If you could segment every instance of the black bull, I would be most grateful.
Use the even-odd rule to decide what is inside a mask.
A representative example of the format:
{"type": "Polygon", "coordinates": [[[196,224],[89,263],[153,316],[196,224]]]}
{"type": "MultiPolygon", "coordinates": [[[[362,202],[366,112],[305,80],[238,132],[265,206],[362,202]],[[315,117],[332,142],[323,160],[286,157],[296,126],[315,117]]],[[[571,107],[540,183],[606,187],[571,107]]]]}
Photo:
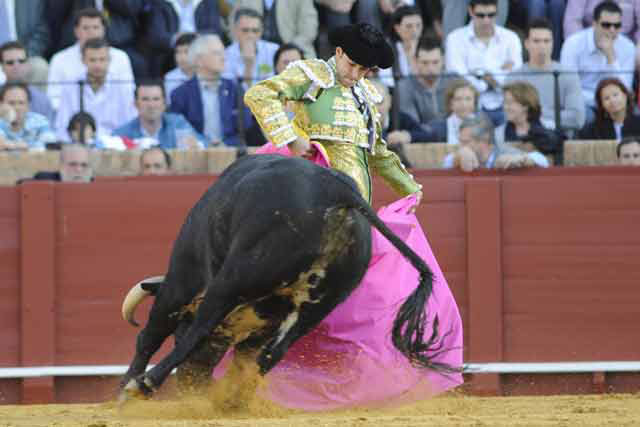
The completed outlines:
{"type": "Polygon", "coordinates": [[[267,155],[244,157],[229,167],[194,206],[188,215],[175,242],[166,276],[134,286],[123,303],[123,316],[132,323],[135,307],[145,295],[154,294],[155,300],[145,327],[138,335],[135,356],[121,384],[124,389],[123,397],[142,394],[149,395],[162,384],[173,369],[178,367],[178,382],[208,382],[214,368],[231,345],[235,347],[236,356],[255,362],[257,371],[264,375],[279,362],[293,343],[311,330],[354,290],[365,274],[371,255],[371,224],[380,231],[420,272],[419,285],[398,310],[392,333],[393,345],[417,366],[442,371],[456,369],[431,360],[439,338],[436,318],[431,335],[425,340],[426,302],[432,291],[433,276],[427,265],[381,221],[358,192],[355,182],[343,173],[319,167],[306,160],[267,155]],[[145,373],[149,360],[171,333],[177,337],[174,349],[152,369],[145,373]]]}

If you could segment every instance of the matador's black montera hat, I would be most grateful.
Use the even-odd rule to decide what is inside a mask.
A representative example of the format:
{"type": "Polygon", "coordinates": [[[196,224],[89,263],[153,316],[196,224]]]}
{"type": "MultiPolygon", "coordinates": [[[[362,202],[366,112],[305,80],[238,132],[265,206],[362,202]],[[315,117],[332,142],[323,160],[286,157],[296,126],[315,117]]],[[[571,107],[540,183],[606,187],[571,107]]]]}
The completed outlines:
{"type": "Polygon", "coordinates": [[[366,23],[359,23],[337,28],[329,34],[329,40],[333,45],[342,49],[353,62],[365,67],[371,67],[388,68],[392,66],[394,62],[394,53],[392,48],[389,43],[385,40],[383,33],[375,27],[366,23]]]}

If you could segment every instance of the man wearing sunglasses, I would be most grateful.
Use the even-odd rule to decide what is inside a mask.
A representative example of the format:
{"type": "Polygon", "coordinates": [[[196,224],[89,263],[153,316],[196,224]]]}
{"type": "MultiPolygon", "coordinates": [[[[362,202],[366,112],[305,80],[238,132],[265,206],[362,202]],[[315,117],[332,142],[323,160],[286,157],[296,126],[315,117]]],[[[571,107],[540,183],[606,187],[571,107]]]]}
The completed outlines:
{"type": "Polygon", "coordinates": [[[631,90],[635,67],[635,47],[632,41],[624,35],[620,34],[622,25],[622,10],[616,2],[609,0],[605,0],[595,7],[593,18],[593,26],[578,32],[566,39],[561,51],[561,63],[566,70],[579,72],[584,101],[587,107],[587,122],[593,118],[593,109],[595,105],[594,93],[598,84],[603,78],[617,77],[631,90]]]}
{"type": "Polygon", "coordinates": [[[479,106],[492,120],[497,127],[504,121],[504,114],[502,108],[503,97],[501,90],[501,86],[508,74],[522,65],[522,46],[519,37],[513,32],[496,24],[497,8],[497,0],[471,0],[469,10],[471,17],[470,24],[454,31],[447,37],[445,50],[446,68],[449,72],[454,72],[464,77],[470,81],[479,93],[479,106]]]}
{"type": "MultiPolygon", "coordinates": [[[[29,62],[26,49],[19,41],[10,41],[0,45],[0,65],[6,77],[7,82],[18,82],[27,84],[31,65],[29,62]]],[[[32,85],[28,85],[29,95],[30,101],[29,106],[29,110],[44,116],[52,123],[54,118],[54,111],[46,94],[32,85]]]]}
{"type": "MultiPolygon", "coordinates": [[[[578,32],[593,25],[593,14],[595,9],[603,0],[568,0],[566,3],[566,8],[563,20],[564,32],[565,39],[573,34],[578,32]]],[[[622,11],[622,21],[621,33],[625,35],[634,41],[640,41],[640,25],[635,24],[640,17],[640,0],[615,0],[622,11]]]]}
{"type": "Polygon", "coordinates": [[[233,26],[232,30],[234,41],[225,51],[225,64],[224,77],[231,79],[242,79],[245,88],[249,87],[258,82],[274,75],[273,62],[274,55],[279,48],[278,44],[261,39],[263,32],[263,17],[257,11],[247,8],[237,9],[233,19],[233,26]]]}

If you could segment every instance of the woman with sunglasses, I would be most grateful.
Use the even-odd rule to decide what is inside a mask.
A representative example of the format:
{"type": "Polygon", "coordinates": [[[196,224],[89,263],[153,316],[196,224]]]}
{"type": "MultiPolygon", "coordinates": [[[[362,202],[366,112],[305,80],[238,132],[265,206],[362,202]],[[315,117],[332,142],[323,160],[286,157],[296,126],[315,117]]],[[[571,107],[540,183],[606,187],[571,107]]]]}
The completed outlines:
{"type": "Polygon", "coordinates": [[[616,78],[609,78],[601,81],[596,90],[596,107],[595,120],[586,124],[578,133],[578,138],[586,140],[616,140],[620,141],[623,137],[640,135],[640,118],[633,113],[633,107],[632,94],[620,80],[616,78]]]}

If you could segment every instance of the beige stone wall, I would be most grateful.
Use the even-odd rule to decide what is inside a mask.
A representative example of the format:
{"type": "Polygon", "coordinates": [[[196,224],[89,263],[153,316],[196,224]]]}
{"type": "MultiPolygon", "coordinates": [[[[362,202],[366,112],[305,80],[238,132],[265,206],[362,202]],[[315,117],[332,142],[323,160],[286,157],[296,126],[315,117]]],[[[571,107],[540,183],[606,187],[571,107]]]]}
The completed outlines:
{"type": "MultiPolygon", "coordinates": [[[[18,179],[32,177],[37,171],[54,171],[58,169],[59,159],[59,151],[47,151],[45,152],[0,152],[0,185],[13,185],[18,179]]],[[[179,174],[200,174],[205,173],[218,174],[236,159],[236,149],[228,148],[213,148],[201,151],[171,151],[175,171],[179,174]]],[[[616,141],[566,141],[565,146],[565,166],[612,165],[616,163],[616,141]]],[[[108,176],[137,175],[139,166],[139,151],[97,151],[92,153],[96,176],[108,176]]],[[[439,168],[445,155],[456,147],[443,143],[431,143],[427,144],[413,144],[406,146],[406,153],[416,169],[428,169],[439,168]]],[[[252,153],[256,150],[251,148],[248,152],[252,153]]]]}

